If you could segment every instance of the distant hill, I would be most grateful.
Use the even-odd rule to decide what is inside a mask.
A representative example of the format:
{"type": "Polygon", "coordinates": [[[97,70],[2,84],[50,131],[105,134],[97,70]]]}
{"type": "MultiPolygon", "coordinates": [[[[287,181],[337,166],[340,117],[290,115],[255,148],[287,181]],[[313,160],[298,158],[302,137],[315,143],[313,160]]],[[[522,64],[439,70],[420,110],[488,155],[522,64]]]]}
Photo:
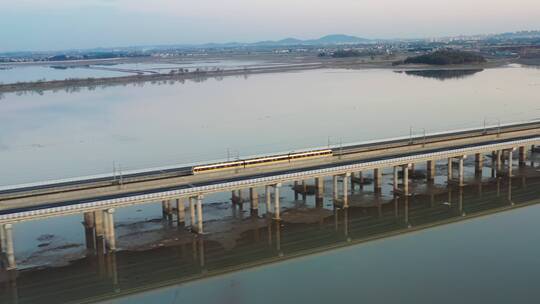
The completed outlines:
{"type": "Polygon", "coordinates": [[[332,45],[353,44],[357,44],[372,43],[372,40],[358,37],[340,34],[332,34],[316,39],[303,40],[294,38],[288,38],[276,41],[262,41],[245,45],[254,46],[291,46],[304,45],[308,46],[319,45],[332,45]]]}
{"type": "Polygon", "coordinates": [[[328,35],[315,40],[309,40],[305,41],[306,43],[319,44],[350,44],[367,43],[371,42],[371,40],[363,38],[352,36],[340,34],[335,34],[331,35],[328,35]]]}

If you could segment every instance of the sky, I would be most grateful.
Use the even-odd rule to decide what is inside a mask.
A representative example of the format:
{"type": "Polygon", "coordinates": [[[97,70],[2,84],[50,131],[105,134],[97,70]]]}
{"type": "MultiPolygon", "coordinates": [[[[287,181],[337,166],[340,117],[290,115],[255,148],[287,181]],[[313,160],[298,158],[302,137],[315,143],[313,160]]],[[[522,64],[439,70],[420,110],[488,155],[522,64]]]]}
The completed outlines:
{"type": "Polygon", "coordinates": [[[290,37],[305,39],[317,38],[327,34],[347,34],[368,38],[418,38],[502,32],[540,29],[540,0],[308,0],[0,0],[0,52],[30,50],[59,50],[63,49],[166,44],[184,44],[214,42],[253,42],[263,40],[275,40],[290,37]]]}

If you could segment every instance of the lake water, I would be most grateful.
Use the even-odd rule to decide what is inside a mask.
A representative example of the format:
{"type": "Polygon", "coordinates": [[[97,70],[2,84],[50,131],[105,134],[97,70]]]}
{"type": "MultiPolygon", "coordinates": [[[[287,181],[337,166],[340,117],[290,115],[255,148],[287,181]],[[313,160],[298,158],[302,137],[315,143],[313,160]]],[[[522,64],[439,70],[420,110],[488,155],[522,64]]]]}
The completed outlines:
{"type": "MultiPolygon", "coordinates": [[[[438,164],[435,191],[427,189],[425,180],[411,181],[414,197],[395,201],[391,193],[390,172],[385,172],[382,193],[377,195],[370,185],[353,187],[349,210],[334,207],[330,178],[325,181],[325,199],[318,203],[312,195],[300,197],[285,183],[281,192],[283,222],[267,221],[264,205],[255,216],[230,204],[230,192],[207,195],[204,202],[205,235],[200,238],[161,215],[161,201],[119,209],[114,213],[119,252],[103,256],[92,254],[85,248],[85,232],[79,215],[14,224],[15,255],[20,269],[15,279],[0,271],[0,303],[49,303],[114,299],[110,303],[246,303],[353,302],[384,303],[527,302],[540,296],[535,286],[540,277],[538,225],[540,190],[539,153],[529,155],[526,168],[514,168],[515,178],[491,178],[488,159],[481,181],[474,177],[474,158],[466,159],[466,187],[462,190],[446,186],[444,161],[438,164]],[[444,224],[492,212],[500,213],[448,225],[444,224]],[[435,228],[408,233],[434,224],[435,228]],[[383,240],[362,243],[382,236],[383,240]]],[[[495,69],[457,72],[332,69],[205,79],[184,82],[120,86],[28,94],[5,94],[0,102],[0,185],[110,172],[113,161],[125,170],[256,154],[407,135],[411,126],[416,133],[482,126],[484,120],[492,124],[540,118],[540,70],[512,66],[495,69]]],[[[417,165],[416,170],[425,171],[425,166],[417,165]]]]}
{"type": "Polygon", "coordinates": [[[245,60],[228,60],[216,59],[214,60],[180,60],[134,63],[112,63],[96,64],[85,66],[43,65],[0,65],[0,84],[6,84],[22,82],[61,80],[77,78],[101,78],[125,76],[140,74],[151,74],[160,73],[165,74],[171,71],[176,71],[180,68],[191,72],[197,69],[210,70],[218,68],[223,69],[235,69],[257,65],[258,67],[265,61],[245,60]]]}
{"type": "Polygon", "coordinates": [[[113,162],[123,170],[189,163],[264,153],[287,151],[302,148],[409,135],[410,128],[417,134],[471,127],[508,122],[540,118],[540,69],[511,66],[468,73],[461,78],[446,78],[428,73],[424,75],[397,73],[391,70],[345,70],[335,69],[253,75],[160,84],[141,84],[77,90],[16,95],[6,93],[0,101],[0,185],[5,185],[102,173],[112,173],[113,162]]]}
{"type": "Polygon", "coordinates": [[[7,84],[12,83],[23,82],[61,80],[72,78],[89,78],[114,77],[131,75],[135,75],[135,73],[127,73],[114,71],[96,70],[83,67],[58,68],[54,68],[50,66],[19,66],[11,68],[8,68],[0,66],[0,83],[7,84]]]}

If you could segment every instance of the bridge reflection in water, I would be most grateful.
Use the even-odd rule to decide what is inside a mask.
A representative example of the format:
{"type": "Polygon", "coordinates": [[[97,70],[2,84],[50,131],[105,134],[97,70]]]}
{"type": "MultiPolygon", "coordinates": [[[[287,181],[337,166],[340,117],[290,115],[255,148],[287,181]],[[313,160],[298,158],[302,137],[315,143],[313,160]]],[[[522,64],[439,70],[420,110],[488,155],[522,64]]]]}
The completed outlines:
{"type": "MultiPolygon", "coordinates": [[[[178,230],[177,241],[173,244],[140,251],[108,251],[103,248],[92,249],[87,256],[62,267],[34,268],[1,272],[1,282],[0,303],[41,303],[88,302],[117,297],[180,283],[332,249],[453,222],[540,203],[540,176],[533,161],[532,166],[525,166],[516,171],[512,177],[503,175],[494,178],[470,180],[463,188],[456,184],[443,187],[427,182],[416,185],[409,195],[397,194],[393,197],[369,189],[368,182],[357,177],[352,178],[351,192],[347,208],[340,207],[340,202],[331,195],[319,197],[310,185],[296,183],[292,186],[296,200],[306,202],[308,196],[316,196],[315,204],[304,204],[299,208],[291,208],[282,213],[281,222],[256,214],[239,220],[247,228],[237,235],[232,248],[228,248],[209,234],[194,234],[182,229],[178,230]]],[[[233,196],[233,200],[242,200],[233,196]]]]}

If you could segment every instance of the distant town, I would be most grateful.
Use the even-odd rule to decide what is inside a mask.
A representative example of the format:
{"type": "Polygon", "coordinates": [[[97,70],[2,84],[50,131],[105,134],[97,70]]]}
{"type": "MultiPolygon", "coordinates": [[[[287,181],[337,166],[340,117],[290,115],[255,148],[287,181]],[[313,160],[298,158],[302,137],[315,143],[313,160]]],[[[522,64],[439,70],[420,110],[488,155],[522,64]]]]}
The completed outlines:
{"type": "Polygon", "coordinates": [[[29,52],[21,51],[0,54],[0,63],[55,62],[89,60],[102,60],[118,58],[137,58],[148,57],[159,58],[200,57],[230,54],[243,55],[300,54],[305,56],[312,55],[323,57],[362,57],[385,56],[389,58],[403,54],[419,54],[432,52],[441,49],[453,49],[474,52],[487,58],[510,58],[519,59],[525,63],[537,64],[540,58],[540,31],[522,31],[518,32],[486,35],[446,37],[419,39],[367,39],[345,35],[329,35],[318,39],[304,40],[289,38],[277,41],[264,41],[253,43],[240,43],[236,42],[220,44],[213,43],[197,45],[134,46],[130,47],[102,48],[77,50],[29,52]]]}

